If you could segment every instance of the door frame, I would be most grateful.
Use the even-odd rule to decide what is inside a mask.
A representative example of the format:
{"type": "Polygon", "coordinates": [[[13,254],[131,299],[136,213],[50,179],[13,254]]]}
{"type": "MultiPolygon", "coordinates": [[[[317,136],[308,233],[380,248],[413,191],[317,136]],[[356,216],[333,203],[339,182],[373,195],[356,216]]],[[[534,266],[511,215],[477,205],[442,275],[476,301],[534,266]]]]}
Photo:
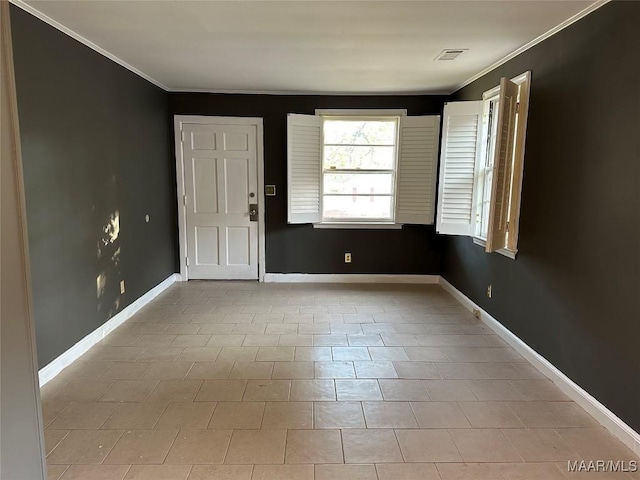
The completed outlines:
{"type": "Polygon", "coordinates": [[[263,283],[265,274],[265,219],[264,172],[263,123],[263,118],[255,117],[192,116],[188,115],[174,115],[174,128],[177,195],[179,238],[179,264],[181,281],[189,280],[186,262],[187,230],[186,225],[186,212],[183,199],[186,193],[184,181],[184,164],[182,142],[182,128],[184,124],[256,126],[257,177],[258,189],[257,197],[258,207],[258,281],[263,283]]]}

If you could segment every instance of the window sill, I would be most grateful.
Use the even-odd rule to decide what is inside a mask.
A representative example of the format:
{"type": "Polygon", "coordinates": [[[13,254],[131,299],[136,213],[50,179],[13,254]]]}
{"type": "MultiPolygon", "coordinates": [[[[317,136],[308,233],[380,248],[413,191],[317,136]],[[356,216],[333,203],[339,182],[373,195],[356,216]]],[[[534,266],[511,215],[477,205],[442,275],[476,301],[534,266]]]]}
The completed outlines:
{"type": "Polygon", "coordinates": [[[327,229],[401,229],[403,225],[389,222],[350,222],[324,222],[320,223],[314,223],[312,228],[327,229]]]}
{"type": "MultiPolygon", "coordinates": [[[[513,260],[516,260],[517,251],[513,251],[505,248],[501,248],[503,249],[496,250],[496,252],[513,260]]],[[[486,241],[483,239],[477,237],[473,237],[473,241],[475,244],[480,246],[484,248],[486,247],[486,241]]]]}

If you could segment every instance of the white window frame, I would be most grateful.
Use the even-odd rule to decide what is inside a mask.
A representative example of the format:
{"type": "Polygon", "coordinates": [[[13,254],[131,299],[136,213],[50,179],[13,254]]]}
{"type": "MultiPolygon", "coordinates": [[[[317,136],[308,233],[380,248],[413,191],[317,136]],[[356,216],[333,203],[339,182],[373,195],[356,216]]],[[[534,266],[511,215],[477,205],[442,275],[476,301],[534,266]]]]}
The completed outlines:
{"type": "MultiPolygon", "coordinates": [[[[380,115],[376,115],[369,112],[365,114],[349,115],[341,114],[337,115],[333,114],[320,114],[321,121],[320,126],[322,147],[321,148],[321,162],[320,193],[322,216],[321,224],[371,224],[376,225],[395,224],[396,197],[397,185],[396,185],[398,165],[398,146],[400,131],[400,115],[392,115],[388,114],[380,115]],[[355,120],[374,121],[378,120],[389,121],[394,120],[396,127],[396,133],[393,145],[393,167],[389,170],[336,170],[326,169],[324,163],[324,150],[326,146],[324,139],[324,125],[327,120],[355,120]],[[391,216],[387,218],[346,218],[324,217],[324,179],[325,175],[333,171],[341,172],[364,173],[368,172],[375,173],[391,173],[391,194],[383,196],[391,198],[391,216]]],[[[357,195],[358,196],[370,196],[365,194],[357,195]]]]}
{"type": "Polygon", "coordinates": [[[314,224],[314,228],[382,228],[401,229],[402,225],[395,222],[396,199],[397,189],[397,177],[400,124],[401,117],[408,115],[406,109],[382,110],[334,109],[316,109],[315,114],[321,117],[321,175],[320,188],[321,210],[321,221],[314,224]],[[338,218],[324,217],[324,176],[328,171],[324,167],[324,123],[326,119],[337,120],[352,120],[356,118],[362,120],[371,120],[394,119],[396,123],[396,135],[394,147],[394,162],[392,172],[391,216],[391,218],[366,218],[362,219],[352,218],[338,218]]]}
{"type": "MultiPolygon", "coordinates": [[[[512,259],[516,260],[518,238],[523,171],[524,167],[524,149],[528,111],[528,106],[531,76],[532,72],[528,71],[509,80],[519,86],[517,120],[515,133],[516,137],[516,147],[514,151],[509,204],[509,234],[507,246],[495,251],[498,253],[512,259]]],[[[474,189],[476,212],[473,230],[473,242],[482,247],[486,247],[486,235],[483,237],[482,226],[484,220],[483,213],[485,190],[487,186],[486,180],[481,172],[484,162],[488,155],[493,158],[492,151],[487,152],[487,147],[491,148],[495,146],[494,136],[495,132],[490,135],[488,131],[488,111],[490,104],[498,99],[501,87],[497,86],[483,93],[483,101],[482,148],[480,153],[478,173],[474,189]]]]}

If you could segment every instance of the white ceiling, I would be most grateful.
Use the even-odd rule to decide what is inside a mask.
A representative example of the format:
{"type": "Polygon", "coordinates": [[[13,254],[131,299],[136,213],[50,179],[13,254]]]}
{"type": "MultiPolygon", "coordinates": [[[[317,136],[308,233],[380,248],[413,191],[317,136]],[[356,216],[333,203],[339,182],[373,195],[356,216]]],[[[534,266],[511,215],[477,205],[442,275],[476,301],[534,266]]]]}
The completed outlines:
{"type": "Polygon", "coordinates": [[[448,93],[478,73],[591,5],[593,1],[564,0],[442,1],[139,1],[109,0],[69,1],[28,1],[27,5],[91,42],[169,90],[188,90],[293,93],[448,93]],[[469,48],[455,61],[433,61],[446,48],[469,48]]]}

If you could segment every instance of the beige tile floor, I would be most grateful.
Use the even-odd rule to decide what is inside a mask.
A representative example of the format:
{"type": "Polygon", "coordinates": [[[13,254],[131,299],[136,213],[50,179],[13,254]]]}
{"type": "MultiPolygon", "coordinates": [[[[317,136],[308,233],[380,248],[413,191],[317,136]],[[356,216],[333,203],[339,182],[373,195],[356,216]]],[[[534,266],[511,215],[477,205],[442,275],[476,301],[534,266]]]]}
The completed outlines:
{"type": "Polygon", "coordinates": [[[567,460],[638,460],[631,452],[439,287],[396,285],[298,285],[219,282],[178,283],[102,341],[42,389],[43,408],[50,480],[367,480],[562,479],[579,477],[593,479],[640,479],[638,473],[567,474],[567,460]]]}

